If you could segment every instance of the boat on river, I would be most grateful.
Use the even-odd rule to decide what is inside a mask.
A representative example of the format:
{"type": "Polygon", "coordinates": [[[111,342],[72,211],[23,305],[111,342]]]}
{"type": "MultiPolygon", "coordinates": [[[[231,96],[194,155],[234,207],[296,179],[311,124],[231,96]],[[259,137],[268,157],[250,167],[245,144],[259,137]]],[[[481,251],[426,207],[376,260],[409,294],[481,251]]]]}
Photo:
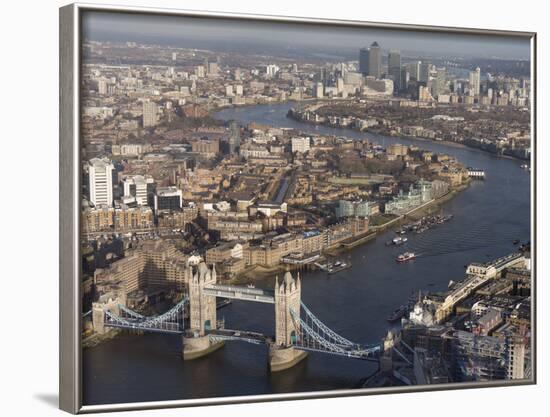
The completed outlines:
{"type": "Polygon", "coordinates": [[[401,263],[406,262],[413,259],[417,257],[417,255],[413,252],[406,252],[397,256],[396,261],[401,263]]]}

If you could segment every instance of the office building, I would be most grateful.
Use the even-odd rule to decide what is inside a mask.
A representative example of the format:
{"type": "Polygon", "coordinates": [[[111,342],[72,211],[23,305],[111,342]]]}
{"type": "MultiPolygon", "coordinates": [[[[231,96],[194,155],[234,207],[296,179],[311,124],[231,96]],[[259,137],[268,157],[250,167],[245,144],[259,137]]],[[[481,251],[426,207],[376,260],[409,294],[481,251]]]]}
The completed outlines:
{"type": "Polygon", "coordinates": [[[89,192],[90,202],[95,206],[105,205],[110,206],[113,204],[113,175],[114,167],[110,160],[106,158],[93,158],[88,162],[89,192]]]}
{"type": "Polygon", "coordinates": [[[156,214],[160,211],[176,211],[181,210],[182,206],[182,191],[175,187],[172,186],[168,187],[162,187],[157,189],[154,198],[154,207],[156,214]]]}
{"type": "Polygon", "coordinates": [[[405,65],[401,68],[401,72],[400,87],[402,91],[408,90],[410,78],[410,73],[407,66],[405,65]]]}
{"type": "Polygon", "coordinates": [[[430,78],[431,66],[431,64],[426,62],[422,62],[420,65],[420,71],[418,79],[418,81],[422,82],[427,84],[430,78]]]}
{"type": "Polygon", "coordinates": [[[401,71],[401,56],[400,51],[396,50],[390,50],[388,57],[388,73],[394,84],[394,90],[399,92],[402,88],[402,82],[401,71]]]}
{"type": "Polygon", "coordinates": [[[368,69],[369,53],[369,49],[366,47],[360,49],[359,56],[359,72],[364,76],[368,75],[368,69]]]}
{"type": "Polygon", "coordinates": [[[369,49],[368,60],[368,75],[377,78],[381,78],[382,68],[382,62],[381,49],[376,41],[371,44],[369,49]]]}
{"type": "Polygon", "coordinates": [[[420,75],[420,73],[421,61],[415,61],[408,64],[407,65],[409,74],[411,79],[414,79],[415,81],[419,81],[420,75]]]}
{"type": "Polygon", "coordinates": [[[136,176],[126,177],[123,181],[123,187],[124,197],[133,198],[138,206],[146,206],[152,202],[152,197],[154,194],[155,183],[153,178],[148,175],[144,176],[140,175],[134,175],[136,176]]]}

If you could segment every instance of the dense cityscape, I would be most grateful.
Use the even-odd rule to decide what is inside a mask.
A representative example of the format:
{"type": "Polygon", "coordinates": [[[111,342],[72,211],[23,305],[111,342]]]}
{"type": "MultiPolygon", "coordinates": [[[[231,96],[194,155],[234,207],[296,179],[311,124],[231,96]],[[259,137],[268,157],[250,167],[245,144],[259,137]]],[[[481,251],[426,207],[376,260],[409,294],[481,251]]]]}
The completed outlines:
{"type": "Polygon", "coordinates": [[[460,213],[446,207],[490,178],[484,166],[473,166],[455,154],[456,149],[485,154],[494,163],[513,163],[528,177],[531,157],[530,68],[529,60],[437,56],[425,57],[386,48],[381,40],[370,39],[354,59],[344,61],[239,53],[132,42],[86,40],[83,45],[82,84],[82,244],[83,344],[86,352],[110,343],[129,330],[144,339],[149,332],[182,335],[181,361],[206,361],[226,344],[242,342],[268,346],[269,372],[282,374],[319,354],[328,362],[337,356],[377,363],[375,368],[353,384],[330,388],[377,387],[530,379],[532,374],[531,341],[531,270],[529,229],[507,233],[507,241],[494,242],[498,254],[472,245],[478,237],[464,239],[469,246],[462,247],[458,233],[454,244],[419,244],[461,220],[460,213]],[[355,258],[367,256],[377,242],[382,242],[378,250],[391,254],[391,268],[402,270],[443,254],[464,252],[462,276],[438,274],[444,288],[428,289],[410,272],[411,294],[390,308],[383,333],[362,334],[358,343],[331,318],[332,310],[308,309],[311,281],[336,277],[361,272],[355,258]],[[273,335],[252,329],[232,329],[225,323],[223,311],[246,302],[275,304],[273,335]],[[285,104],[284,116],[294,127],[223,118],[224,110],[246,112],[285,104]],[[473,249],[479,258],[465,256],[473,249]]]}

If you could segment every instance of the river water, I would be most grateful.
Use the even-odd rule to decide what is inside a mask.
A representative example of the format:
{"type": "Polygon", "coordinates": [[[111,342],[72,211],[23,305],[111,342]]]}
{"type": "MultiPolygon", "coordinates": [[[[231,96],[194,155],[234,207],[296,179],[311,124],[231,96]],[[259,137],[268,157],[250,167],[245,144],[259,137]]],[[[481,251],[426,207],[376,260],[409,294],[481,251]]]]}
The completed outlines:
{"type": "MultiPolygon", "coordinates": [[[[353,264],[352,268],[333,275],[317,272],[302,274],[302,299],[324,323],[347,338],[360,343],[378,343],[390,327],[385,318],[415,291],[440,291],[446,289],[449,281],[463,279],[466,263],[485,261],[513,252],[513,239],[530,240],[530,174],[520,168],[521,162],[502,158],[473,149],[452,146],[442,143],[413,139],[388,137],[342,129],[313,126],[289,119],[285,116],[292,103],[224,109],[217,114],[217,118],[295,128],[311,133],[332,134],[373,141],[385,146],[396,142],[417,145],[424,149],[453,155],[466,165],[486,170],[486,181],[473,181],[471,186],[441,207],[444,214],[454,214],[453,220],[419,235],[409,235],[409,242],[400,247],[386,247],[385,242],[394,236],[391,230],[345,254],[353,264]],[[409,263],[399,264],[394,261],[395,256],[406,249],[422,255],[409,263]]],[[[267,367],[267,348],[234,342],[206,357],[186,363],[181,358],[181,340],[175,336],[152,334],[142,336],[122,334],[112,340],[83,352],[83,404],[99,404],[144,401],[151,401],[356,388],[362,379],[377,369],[371,363],[314,353],[292,369],[271,375],[267,367]]],[[[259,331],[269,335],[274,334],[274,313],[272,305],[241,302],[234,303],[218,311],[218,316],[225,318],[227,328],[259,331]]],[[[256,283],[258,287],[272,288],[273,278],[256,283]]]]}

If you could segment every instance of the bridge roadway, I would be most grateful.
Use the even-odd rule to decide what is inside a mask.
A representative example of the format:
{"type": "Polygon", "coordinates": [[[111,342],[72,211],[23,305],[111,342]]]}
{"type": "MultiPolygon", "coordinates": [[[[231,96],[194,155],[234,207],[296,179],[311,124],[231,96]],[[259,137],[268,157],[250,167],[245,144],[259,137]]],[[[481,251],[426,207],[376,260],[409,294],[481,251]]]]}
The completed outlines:
{"type": "Polygon", "coordinates": [[[203,287],[203,290],[206,295],[225,298],[273,304],[275,303],[274,295],[273,291],[256,288],[252,288],[240,286],[214,284],[203,287]]]}
{"type": "Polygon", "coordinates": [[[257,332],[236,330],[228,329],[216,329],[214,330],[210,330],[206,332],[211,340],[216,341],[226,341],[230,340],[235,341],[242,341],[258,345],[269,344],[273,340],[262,334],[257,332]]]}

